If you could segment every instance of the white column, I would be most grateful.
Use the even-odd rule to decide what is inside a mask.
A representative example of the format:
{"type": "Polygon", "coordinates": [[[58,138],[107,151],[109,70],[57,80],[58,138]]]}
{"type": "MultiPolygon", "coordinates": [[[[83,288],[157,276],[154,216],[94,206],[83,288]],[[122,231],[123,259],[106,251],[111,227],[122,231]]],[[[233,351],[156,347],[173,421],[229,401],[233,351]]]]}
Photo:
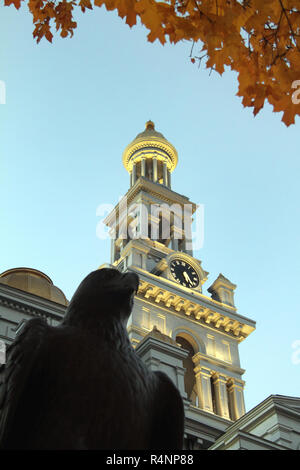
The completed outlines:
{"type": "Polygon", "coordinates": [[[156,182],[157,182],[157,175],[158,177],[157,170],[157,158],[155,157],[153,157],[153,181],[156,182]]]}
{"type": "Polygon", "coordinates": [[[213,384],[215,392],[216,402],[216,410],[218,415],[226,419],[230,419],[229,410],[227,390],[227,377],[218,373],[213,374],[213,384]]]}
{"type": "Polygon", "coordinates": [[[192,214],[192,205],[190,204],[186,204],[184,210],[183,224],[183,228],[185,236],[185,250],[189,255],[193,256],[193,252],[192,233],[192,221],[193,223],[192,214]]]}
{"type": "Polygon", "coordinates": [[[163,162],[163,184],[167,186],[168,184],[167,166],[167,163],[165,162],[163,162]]]}
{"type": "Polygon", "coordinates": [[[112,238],[111,241],[111,265],[115,260],[116,255],[115,244],[115,239],[112,238]]]}
{"type": "Polygon", "coordinates": [[[136,164],[133,164],[132,173],[132,185],[134,185],[136,181],[136,164]]]}
{"type": "Polygon", "coordinates": [[[211,378],[211,374],[210,370],[200,365],[200,359],[197,353],[193,358],[193,362],[194,362],[196,366],[194,369],[196,381],[196,385],[198,398],[198,404],[199,408],[209,412],[213,412],[212,396],[211,389],[211,384],[210,380],[211,378]]]}
{"type": "Polygon", "coordinates": [[[177,226],[172,224],[171,231],[172,249],[176,251],[180,250],[179,249],[179,239],[180,241],[183,237],[183,230],[177,226]]]}
{"type": "Polygon", "coordinates": [[[233,421],[238,419],[245,414],[244,394],[243,391],[244,385],[244,381],[237,379],[230,378],[228,391],[229,393],[229,404],[231,412],[232,417],[233,421]]]}
{"type": "Polygon", "coordinates": [[[145,177],[146,171],[146,160],[147,159],[143,158],[141,160],[141,176],[144,177],[145,177]]]}
{"type": "Polygon", "coordinates": [[[148,217],[148,228],[150,224],[150,233],[148,233],[148,237],[153,240],[158,241],[159,239],[159,217],[155,217],[153,214],[149,214],[148,217]]]}

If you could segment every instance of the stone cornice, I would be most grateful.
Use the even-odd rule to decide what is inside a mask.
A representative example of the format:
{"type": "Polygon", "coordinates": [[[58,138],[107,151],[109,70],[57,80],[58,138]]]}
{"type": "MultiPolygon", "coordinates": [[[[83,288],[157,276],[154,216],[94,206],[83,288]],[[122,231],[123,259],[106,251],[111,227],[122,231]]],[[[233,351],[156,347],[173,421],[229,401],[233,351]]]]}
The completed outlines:
{"type": "Polygon", "coordinates": [[[172,171],[174,170],[177,164],[178,158],[177,152],[174,146],[164,138],[153,136],[155,135],[149,135],[147,138],[144,136],[137,138],[126,147],[123,153],[123,157],[122,158],[124,167],[130,172],[131,168],[130,162],[133,156],[140,157],[141,159],[144,149],[147,153],[151,154],[156,151],[161,152],[169,161],[169,170],[172,171]]]}
{"type": "Polygon", "coordinates": [[[146,352],[151,351],[154,349],[159,350],[162,352],[166,352],[176,358],[183,359],[188,355],[188,352],[184,350],[179,346],[174,345],[153,337],[147,335],[147,338],[145,337],[140,341],[136,347],[136,351],[140,354],[144,354],[146,352]]]}
{"type": "MultiPolygon", "coordinates": [[[[177,193],[166,187],[148,180],[142,177],[139,177],[136,182],[128,191],[124,197],[128,198],[127,199],[127,210],[129,206],[140,192],[144,191],[148,194],[158,198],[159,200],[165,202],[170,205],[176,203],[182,206],[185,204],[190,204],[192,207],[192,214],[197,210],[197,205],[191,201],[186,197],[177,193]]],[[[120,201],[116,205],[114,209],[104,220],[104,224],[111,226],[114,221],[115,217],[118,217],[119,213],[120,201]]]]}
{"type": "Polygon", "coordinates": [[[274,401],[274,406],[276,410],[283,414],[287,416],[293,417],[295,419],[300,420],[300,409],[298,410],[289,406],[290,405],[281,404],[274,401]]]}
{"type": "Polygon", "coordinates": [[[230,426],[232,422],[218,415],[206,411],[194,406],[189,403],[188,407],[185,410],[185,433],[197,436],[204,439],[213,441],[226,432],[226,429],[230,426]]]}
{"type": "Polygon", "coordinates": [[[236,313],[236,309],[229,306],[208,298],[199,292],[191,292],[191,290],[169,280],[168,279],[156,276],[141,269],[136,267],[131,267],[128,269],[134,271],[140,276],[140,284],[138,292],[138,298],[144,299],[155,305],[162,305],[175,313],[183,314],[193,317],[195,321],[226,334],[240,341],[246,338],[255,328],[255,322],[236,313]]]}
{"type": "MultiPolygon", "coordinates": [[[[226,442],[233,438],[238,432],[246,431],[251,433],[251,430],[254,429],[262,423],[265,423],[267,419],[271,416],[277,411],[281,413],[288,414],[295,418],[299,421],[300,412],[296,410],[284,405],[284,400],[289,401],[290,397],[279,396],[275,395],[271,395],[264,400],[245,414],[232,424],[226,433],[226,442]]],[[[221,444],[222,439],[221,437],[220,443],[216,443],[216,446],[221,444]]],[[[300,401],[300,399],[295,398],[295,400],[300,401]]]]}
{"type": "Polygon", "coordinates": [[[59,322],[63,317],[67,307],[57,303],[18,289],[5,285],[0,285],[0,305],[28,315],[49,317],[59,322]]]}
{"type": "MultiPolygon", "coordinates": [[[[217,367],[221,369],[224,375],[224,370],[228,372],[228,374],[225,374],[227,378],[231,378],[235,380],[237,378],[231,373],[237,374],[237,376],[241,376],[245,373],[245,369],[235,366],[230,362],[226,362],[213,356],[197,352],[193,359],[196,365],[195,358],[199,364],[200,360],[200,366],[208,367],[209,369],[217,367]]],[[[245,382],[239,379],[239,384],[244,384],[245,382]]]]}
{"type": "Polygon", "coordinates": [[[288,448],[277,443],[249,433],[241,430],[237,430],[235,434],[230,436],[230,439],[225,432],[225,436],[221,436],[208,450],[225,450],[227,449],[238,441],[240,442],[240,448],[246,449],[243,446],[243,441],[253,444],[261,448],[256,450],[288,450],[288,448]]]}

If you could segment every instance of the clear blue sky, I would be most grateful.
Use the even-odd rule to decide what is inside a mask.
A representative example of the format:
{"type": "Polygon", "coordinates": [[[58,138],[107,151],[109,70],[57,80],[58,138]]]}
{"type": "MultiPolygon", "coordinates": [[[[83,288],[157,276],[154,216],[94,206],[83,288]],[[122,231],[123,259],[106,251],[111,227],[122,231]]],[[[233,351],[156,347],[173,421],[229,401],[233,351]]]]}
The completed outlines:
{"type": "Polygon", "coordinates": [[[44,40],[38,46],[32,39],[32,19],[24,6],[19,10],[1,6],[0,33],[1,57],[0,79],[6,82],[6,105],[0,105],[1,121],[1,196],[0,203],[1,227],[0,271],[21,266],[36,268],[46,273],[70,298],[82,278],[110,258],[110,242],[96,238],[98,204],[114,204],[129,188],[129,177],[121,162],[123,149],[143,129],[146,121],[152,118],[157,128],[178,149],[179,163],[172,177],[172,189],[205,206],[205,236],[203,248],[194,254],[210,274],[204,287],[208,288],[220,272],[238,285],[235,297],[239,313],[256,321],[257,329],[240,345],[241,365],[246,371],[245,399],[247,411],[271,394],[300,395],[300,364],[292,362],[293,343],[300,339],[299,280],[299,119],[288,129],[281,121],[281,114],[274,114],[268,104],[255,119],[251,110],[243,108],[237,96],[237,76],[228,70],[222,77],[190,63],[190,43],[173,46],[146,43],[146,30],[140,27],[131,29],[114,13],[99,8],[78,16],[78,27],[72,40],[54,37],[52,45],[44,40]]]}

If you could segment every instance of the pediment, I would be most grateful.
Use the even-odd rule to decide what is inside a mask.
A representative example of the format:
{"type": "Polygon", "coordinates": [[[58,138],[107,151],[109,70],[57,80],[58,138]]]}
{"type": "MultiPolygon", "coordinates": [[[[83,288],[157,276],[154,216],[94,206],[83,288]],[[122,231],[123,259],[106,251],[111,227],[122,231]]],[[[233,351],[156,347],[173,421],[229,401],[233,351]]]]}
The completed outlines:
{"type": "Polygon", "coordinates": [[[300,412],[300,397],[292,397],[281,395],[273,395],[272,397],[275,404],[291,409],[295,411],[300,412]]]}

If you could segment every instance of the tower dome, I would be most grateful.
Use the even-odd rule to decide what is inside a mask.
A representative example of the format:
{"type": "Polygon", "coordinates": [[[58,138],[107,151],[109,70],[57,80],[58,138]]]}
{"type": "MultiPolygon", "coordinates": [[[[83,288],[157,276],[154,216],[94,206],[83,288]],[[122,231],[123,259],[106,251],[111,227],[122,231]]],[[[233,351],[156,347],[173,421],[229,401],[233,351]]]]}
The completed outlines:
{"type": "Polygon", "coordinates": [[[156,131],[154,123],[150,120],[146,122],[145,130],[137,135],[135,139],[127,146],[123,153],[123,162],[124,166],[131,176],[131,186],[133,186],[138,178],[142,177],[170,188],[170,175],[177,165],[178,157],[175,147],[166,139],[162,133],[156,131]]]}
{"type": "Polygon", "coordinates": [[[0,283],[19,289],[44,298],[63,305],[68,305],[68,302],[63,292],[53,284],[52,280],[45,274],[40,271],[30,268],[20,267],[7,270],[0,274],[0,283]]]}

